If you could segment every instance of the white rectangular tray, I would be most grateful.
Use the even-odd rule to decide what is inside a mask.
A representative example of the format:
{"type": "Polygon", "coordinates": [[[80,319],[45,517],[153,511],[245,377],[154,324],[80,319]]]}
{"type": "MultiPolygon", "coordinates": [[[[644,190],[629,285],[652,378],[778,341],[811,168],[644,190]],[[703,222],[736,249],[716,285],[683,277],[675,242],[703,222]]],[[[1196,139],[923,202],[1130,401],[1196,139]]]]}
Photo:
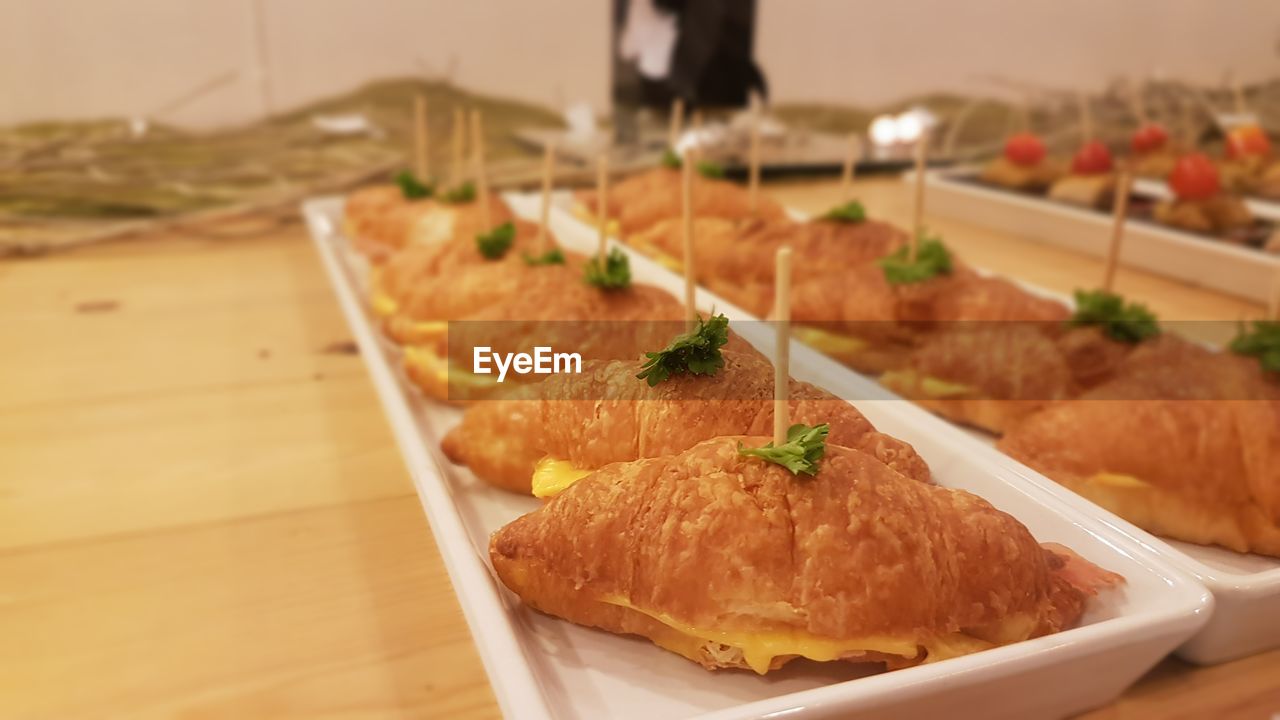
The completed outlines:
{"type": "MultiPolygon", "coordinates": [[[[927,171],[928,207],[930,214],[955,218],[1031,240],[1057,245],[1104,258],[1109,248],[1111,218],[1107,214],[1033,196],[983,186],[957,179],[957,175],[972,173],[972,168],[927,171]]],[[[1256,249],[1217,242],[1194,234],[1131,219],[1126,222],[1125,237],[1120,256],[1120,263],[1258,302],[1267,302],[1280,269],[1280,256],[1256,249]]],[[[905,177],[914,182],[912,172],[905,177]]]]}
{"type": "MultiPolygon", "coordinates": [[[[1148,547],[1194,574],[1214,594],[1216,609],[1207,624],[1177,651],[1182,658],[1201,664],[1215,664],[1280,647],[1280,559],[1157,538],[1060,486],[1039,473],[1001,454],[1001,463],[1009,465],[1014,474],[1042,487],[1083,511],[1099,518],[1117,531],[1148,547]]],[[[826,386],[834,391],[837,384],[827,379],[840,372],[857,375],[852,371],[823,356],[824,366],[815,370],[826,380],[826,386]]],[[[1072,305],[1072,298],[1019,280],[1012,280],[1030,293],[1072,305]]],[[[574,232],[585,235],[594,231],[564,209],[573,203],[561,201],[559,211],[565,224],[576,223],[578,227],[574,232]]],[[[976,431],[964,431],[975,441],[994,448],[994,440],[990,435],[976,431]]],[[[628,247],[633,263],[664,269],[628,247]]],[[[897,397],[886,390],[880,389],[885,397],[897,397]]],[[[842,397],[867,397],[843,394],[842,397]]]]}
{"type": "MultiPolygon", "coordinates": [[[[971,490],[1018,517],[1041,540],[1065,543],[1087,558],[1126,577],[1128,585],[1095,603],[1078,629],[981,653],[890,673],[861,677],[866,671],[853,665],[798,663],[767,677],[732,671],[712,673],[648,643],[575,626],[526,609],[492,577],[487,557],[487,537],[501,525],[537,507],[537,501],[494,490],[443,459],[437,447],[440,436],[459,419],[459,411],[423,400],[400,371],[398,351],[377,334],[359,290],[361,265],[338,232],[342,199],[325,198],[305,202],[303,212],[408,465],[501,708],[509,718],[670,718],[841,717],[857,711],[863,717],[933,716],[998,718],[1063,717],[1108,702],[1208,620],[1213,598],[1187,574],[1163,562],[1157,554],[1037,484],[1026,482],[1004,457],[905,401],[891,400],[879,387],[800,345],[792,348],[794,375],[820,383],[845,396],[887,398],[858,403],[861,410],[883,430],[913,443],[930,464],[940,484],[971,490]]],[[[770,331],[723,301],[701,292],[698,303],[727,313],[747,339],[769,348],[770,331]]],[[[565,213],[556,213],[553,229],[568,247],[591,252],[595,235],[565,213]]],[[[635,280],[677,291],[681,280],[644,258],[632,257],[635,280]]],[[[530,216],[537,202],[513,196],[517,213],[530,216]]]]}

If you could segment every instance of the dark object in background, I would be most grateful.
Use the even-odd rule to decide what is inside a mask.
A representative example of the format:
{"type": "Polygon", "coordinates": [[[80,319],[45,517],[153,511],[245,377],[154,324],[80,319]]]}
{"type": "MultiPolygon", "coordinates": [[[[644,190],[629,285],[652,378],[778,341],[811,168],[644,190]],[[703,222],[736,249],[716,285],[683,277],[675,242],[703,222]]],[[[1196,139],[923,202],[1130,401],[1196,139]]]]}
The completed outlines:
{"type": "MultiPolygon", "coordinates": [[[[684,99],[686,109],[705,108],[739,108],[748,106],[752,91],[767,98],[767,81],[753,58],[756,0],[614,0],[611,52],[613,61],[613,110],[618,142],[637,140],[637,115],[643,108],[663,118],[676,97],[684,99]],[[636,29],[627,27],[638,20],[661,26],[674,18],[676,32],[665,73],[655,77],[651,67],[648,72],[641,69],[643,61],[623,57],[623,34],[636,29]],[[646,3],[649,7],[638,13],[632,3],[646,3]]],[[[667,39],[659,26],[655,32],[643,33],[642,43],[662,43],[667,39]]],[[[666,47],[653,48],[660,54],[665,54],[666,47]]]]}

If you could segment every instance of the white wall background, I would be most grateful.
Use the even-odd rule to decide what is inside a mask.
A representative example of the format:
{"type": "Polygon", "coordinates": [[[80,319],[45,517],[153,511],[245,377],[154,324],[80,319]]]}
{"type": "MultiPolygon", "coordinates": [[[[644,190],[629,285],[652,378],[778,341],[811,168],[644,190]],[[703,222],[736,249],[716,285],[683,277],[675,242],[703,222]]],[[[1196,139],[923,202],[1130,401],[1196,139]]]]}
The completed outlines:
{"type": "MultiPolygon", "coordinates": [[[[549,104],[584,98],[603,111],[608,99],[608,0],[0,0],[0,123],[56,117],[100,117],[150,113],[212,79],[236,70],[236,79],[163,120],[205,127],[248,120],[264,111],[254,19],[256,2],[263,10],[271,93],[276,109],[344,90],[373,77],[444,71],[454,63],[454,80],[478,90],[549,104]]],[[[880,103],[923,91],[952,90],[999,94],[993,75],[1055,87],[1098,87],[1113,77],[1154,74],[1217,83],[1229,69],[1245,80],[1280,76],[1280,0],[880,0],[761,0],[756,52],[768,73],[776,100],[880,103]]]]}

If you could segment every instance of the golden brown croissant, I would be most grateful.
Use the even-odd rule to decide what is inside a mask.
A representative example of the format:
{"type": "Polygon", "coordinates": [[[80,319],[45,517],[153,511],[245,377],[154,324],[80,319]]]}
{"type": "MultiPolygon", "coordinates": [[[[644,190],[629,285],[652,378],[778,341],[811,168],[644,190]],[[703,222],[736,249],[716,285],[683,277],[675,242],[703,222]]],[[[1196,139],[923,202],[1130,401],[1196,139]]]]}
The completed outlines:
{"type": "Polygon", "coordinates": [[[739,443],[759,447],[765,437],[709,439],[677,455],[610,465],[579,481],[546,505],[499,530],[490,539],[490,558],[500,580],[534,609],[580,624],[644,637],[707,668],[748,668],[763,674],[801,656],[820,661],[882,662],[893,668],[940,660],[1063,630],[1077,623],[1093,587],[1121,581],[1069,552],[1041,547],[1022,524],[973,495],[907,479],[865,453],[829,444],[815,477],[797,477],[775,464],[739,455],[739,443]]]}
{"type": "Polygon", "coordinates": [[[522,255],[540,251],[536,248],[537,226],[522,220],[516,219],[503,222],[511,222],[516,233],[510,247],[498,260],[485,257],[478,248],[476,235],[460,236],[441,241],[414,243],[392,255],[383,265],[374,271],[370,290],[372,307],[381,317],[389,317],[400,312],[409,295],[422,283],[471,267],[498,264],[523,265],[522,255]]]}
{"type": "MultiPolygon", "coordinates": [[[[682,217],[683,208],[682,180],[680,171],[660,168],[641,174],[633,181],[623,181],[610,191],[609,205],[610,219],[616,223],[617,230],[624,239],[643,231],[664,220],[682,217]]],[[[696,175],[693,179],[693,215],[698,218],[711,217],[735,220],[753,215],[748,190],[731,182],[696,175]]],[[[787,219],[786,211],[774,200],[761,196],[754,216],[765,220],[782,221],[787,219]]],[[[598,200],[593,192],[584,192],[577,196],[591,216],[599,217],[598,200]]]]}
{"type": "Polygon", "coordinates": [[[1017,424],[998,444],[1003,451],[1078,493],[1155,534],[1195,543],[1220,545],[1234,550],[1280,556],[1280,385],[1262,377],[1257,362],[1224,355],[1169,335],[1135,348],[1114,378],[1074,400],[1057,403],[1017,424]]]}
{"type": "Polygon", "coordinates": [[[540,288],[562,288],[582,284],[584,257],[564,252],[564,264],[530,264],[515,256],[514,248],[504,260],[458,265],[445,272],[423,274],[416,277],[396,303],[396,312],[385,320],[384,329],[397,343],[408,344],[438,338],[444,331],[445,321],[464,318],[498,305],[511,305],[530,293],[541,294],[540,288]]]}
{"type": "Polygon", "coordinates": [[[1050,401],[1069,397],[1073,387],[1070,367],[1045,326],[1021,323],[981,323],[972,325],[963,324],[931,334],[910,356],[906,368],[885,373],[880,382],[895,392],[951,420],[996,433],[1002,433],[1020,419],[1042,407],[1050,401]]]}
{"type": "MultiPolygon", "coordinates": [[[[456,463],[468,465],[481,478],[514,492],[529,493],[535,466],[551,490],[605,464],[679,452],[704,439],[724,435],[758,434],[772,430],[773,366],[760,355],[723,350],[725,366],[713,376],[677,375],[654,387],[636,378],[641,362],[598,363],[584,367],[583,376],[554,376],[537,385],[524,388],[517,399],[480,403],[469,408],[460,425],[445,436],[442,446],[447,456],[456,463]]],[[[793,381],[791,388],[791,419],[799,423],[830,423],[830,441],[865,451],[908,477],[928,482],[930,469],[909,444],[878,432],[852,405],[812,385],[793,381]]]]}
{"type": "MultiPolygon", "coordinates": [[[[683,304],[659,288],[637,285],[608,292],[587,284],[579,276],[564,283],[539,282],[526,287],[516,298],[490,305],[455,320],[435,340],[406,347],[405,367],[410,379],[431,398],[459,401],[488,397],[502,390],[491,375],[478,376],[470,372],[475,347],[488,347],[493,354],[528,353],[540,346],[563,352],[577,352],[584,363],[591,360],[636,359],[646,352],[664,347],[674,335],[682,331],[686,315],[683,304]]],[[[507,389],[520,382],[519,377],[507,377],[507,389]]],[[[731,336],[731,344],[744,344],[742,340],[731,336]]]]}

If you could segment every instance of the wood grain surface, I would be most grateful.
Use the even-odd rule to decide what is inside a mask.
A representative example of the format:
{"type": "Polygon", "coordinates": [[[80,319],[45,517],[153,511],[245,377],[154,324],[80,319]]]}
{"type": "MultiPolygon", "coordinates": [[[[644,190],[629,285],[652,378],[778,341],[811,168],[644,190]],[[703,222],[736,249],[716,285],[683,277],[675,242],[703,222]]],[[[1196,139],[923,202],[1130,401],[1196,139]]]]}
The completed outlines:
{"type": "MultiPolygon", "coordinates": [[[[499,712],[409,479],[316,256],[300,224],[263,237],[220,241],[164,236],[45,257],[0,262],[0,647],[0,718],[493,718],[499,712]]],[[[1168,659],[1116,703],[1087,715],[1091,718],[1269,718],[1280,709],[1280,651],[1204,670],[1168,659]]],[[[1100,261],[931,217],[928,222],[969,262],[1063,291],[1098,282],[1100,261]]],[[[1262,312],[1254,305],[1121,267],[1117,288],[1148,303],[1166,318],[1235,320],[1262,312]]],[[[872,214],[903,224],[909,217],[908,190],[896,181],[872,180],[857,185],[872,214]]],[[[779,200],[806,210],[822,210],[838,198],[836,182],[802,182],[768,187],[779,200]]]]}

